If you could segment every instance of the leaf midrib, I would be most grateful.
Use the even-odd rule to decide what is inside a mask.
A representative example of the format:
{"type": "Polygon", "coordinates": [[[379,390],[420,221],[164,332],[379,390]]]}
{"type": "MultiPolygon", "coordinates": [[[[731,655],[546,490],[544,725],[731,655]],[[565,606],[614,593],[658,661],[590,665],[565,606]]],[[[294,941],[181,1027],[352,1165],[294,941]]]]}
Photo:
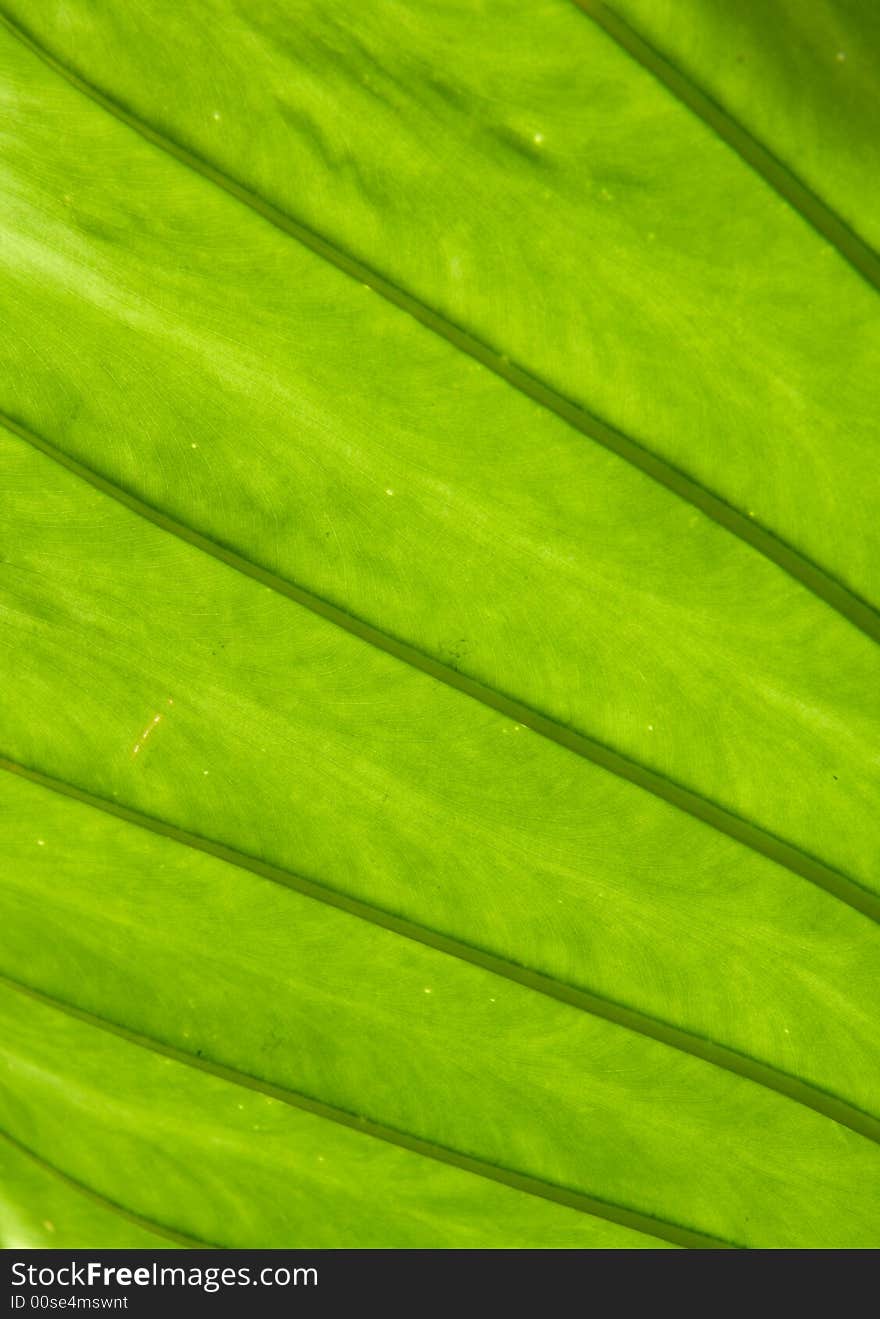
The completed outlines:
{"type": "Polygon", "coordinates": [[[336,244],[281,209],[152,125],[90,82],[46,48],[17,21],[0,8],[0,24],[78,92],[153,145],[217,187],[348,276],[372,290],[589,439],[601,445],[685,501],[770,560],[875,641],[880,642],[880,615],[872,605],[795,547],[641,443],[571,399],[336,244]]]}
{"type": "Polygon", "coordinates": [[[0,425],[92,487],[155,526],[274,591],[393,658],[514,721],[619,778],[629,782],[812,883],[876,922],[880,922],[880,896],[829,864],[698,793],[577,730],[560,723],[511,696],[473,678],[288,579],[282,577],[158,509],[80,462],[16,419],[0,411],[0,425]]]}
{"type": "Polygon", "coordinates": [[[179,1048],[54,997],[0,973],[0,986],[152,1053],[247,1090],[262,1094],[292,1107],[392,1145],[594,1217],[600,1218],[685,1248],[722,1249],[742,1248],[734,1243],[643,1212],[479,1158],[345,1110],[254,1075],[179,1048]]]}
{"type": "Polygon", "coordinates": [[[556,978],[352,896],[330,886],[132,808],[94,795],[74,784],[50,776],[0,755],[0,769],[117,819],[207,855],[390,932],[477,967],[557,1001],[706,1062],[777,1093],[880,1145],[880,1120],[837,1095],[745,1053],[604,996],[556,978]]]}

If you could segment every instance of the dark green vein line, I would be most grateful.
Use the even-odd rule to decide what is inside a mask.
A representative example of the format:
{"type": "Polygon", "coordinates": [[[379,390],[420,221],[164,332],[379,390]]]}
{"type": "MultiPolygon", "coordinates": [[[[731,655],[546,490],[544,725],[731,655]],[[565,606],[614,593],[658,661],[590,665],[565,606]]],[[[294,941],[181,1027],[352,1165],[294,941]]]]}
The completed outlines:
{"type": "Polygon", "coordinates": [[[735,1074],[794,1101],[874,1142],[880,1143],[880,1120],[829,1092],[730,1047],[538,971],[355,898],[322,883],[238,851],[226,845],[106,799],[0,756],[0,768],[77,802],[201,852],[381,928],[478,967],[500,977],[735,1074]]]}
{"type": "Polygon", "coordinates": [[[195,1055],[57,999],[0,973],[0,985],[95,1028],[118,1037],[129,1043],[241,1088],[262,1094],[292,1107],[432,1160],[454,1167],[525,1193],[687,1248],[736,1249],[736,1244],[627,1207],[477,1158],[331,1105],[229,1066],[195,1055]]]}
{"type": "Polygon", "coordinates": [[[139,1215],[116,1202],[107,1198],[69,1175],[6,1132],[0,1129],[0,1140],[4,1141],[14,1150],[34,1163],[43,1170],[101,1208],[156,1236],[189,1248],[222,1249],[214,1244],[200,1239],[184,1235],[171,1228],[139,1215]]]}
{"type": "Polygon", "coordinates": [[[825,202],[788,167],[685,73],[664,56],[613,10],[599,0],[573,0],[574,5],[597,24],[634,60],[649,72],[729,146],[826,240],[833,245],[844,259],[874,288],[880,290],[880,256],[825,202]]]}
{"type": "Polygon", "coordinates": [[[874,640],[880,642],[880,613],[832,575],[771,531],[629,436],[570,399],[375,270],[253,192],[186,147],[165,136],[67,66],[0,10],[0,23],[59,76],[134,132],[219,188],[332,265],[388,301],[592,441],[600,444],[716,522],[781,568],[874,640]]]}
{"type": "Polygon", "coordinates": [[[0,412],[0,425],[84,481],[139,516],[247,577],[252,578],[384,653],[505,716],[588,761],[650,793],[797,874],[874,920],[880,922],[880,896],[817,858],[670,779],[578,731],[561,724],[515,698],[486,685],[316,595],[305,588],[280,577],[224,545],[179,522],[90,469],[12,417],[0,412]]]}

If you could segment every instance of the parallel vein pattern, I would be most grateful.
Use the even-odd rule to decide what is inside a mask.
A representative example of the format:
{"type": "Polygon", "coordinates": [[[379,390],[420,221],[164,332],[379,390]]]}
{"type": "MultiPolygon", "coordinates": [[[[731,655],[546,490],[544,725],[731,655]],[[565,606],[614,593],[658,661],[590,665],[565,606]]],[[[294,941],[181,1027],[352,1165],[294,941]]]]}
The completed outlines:
{"type": "Polygon", "coordinates": [[[628,22],[598,2],[423,0],[409,10],[199,0],[200,22],[165,0],[150,15],[96,1],[1,2],[0,59],[11,126],[0,174],[5,209],[0,295],[11,329],[0,351],[0,454],[6,491],[0,527],[0,813],[7,816],[0,921],[10,932],[0,967],[0,1165],[14,1186],[0,1205],[0,1235],[51,1233],[65,1216],[112,1240],[155,1231],[185,1245],[795,1246],[873,1245],[880,1202],[880,1144],[871,993],[880,911],[875,875],[878,595],[868,503],[876,257],[820,196],[853,201],[820,151],[798,178],[749,111],[741,124],[700,88],[686,44],[678,68],[635,32],[640,0],[618,0],[628,22]]]}
{"type": "Polygon", "coordinates": [[[180,523],[90,470],[14,419],[0,414],[0,424],[123,506],[175,536],[308,609],[369,644],[471,698],[507,716],[558,745],[649,792],[792,871],[876,921],[880,919],[880,898],[832,867],[645,766],[636,763],[600,743],[562,725],[508,695],[492,689],[315,595],[294,583],[285,580],[180,523]]]}
{"type": "Polygon", "coordinates": [[[629,436],[567,398],[528,371],[437,312],[415,296],[248,189],[210,163],[158,131],[96,87],[30,37],[18,24],[0,11],[0,23],[74,87],[148,141],[163,150],[361,284],[367,286],[584,435],[618,455],[782,568],[874,640],[880,641],[880,616],[871,606],[822,568],[756,521],[629,436]]]}
{"type": "Polygon", "coordinates": [[[455,1150],[444,1148],[354,1114],[345,1112],[305,1095],[301,1095],[201,1057],[197,1057],[56,1000],[0,975],[0,985],[32,998],[91,1026],[117,1036],[137,1046],[233,1084],[268,1096],[278,1101],[367,1135],[524,1192],[659,1238],[687,1248],[735,1248],[735,1244],[701,1234],[678,1224],[663,1222],[626,1206],[610,1204],[561,1186],[552,1185],[509,1169],[486,1163],[455,1150]]]}
{"type": "Polygon", "coordinates": [[[558,1001],[585,1011],[710,1063],[784,1095],[845,1126],[868,1139],[880,1143],[880,1119],[861,1111],[836,1097],[749,1056],[608,999],[513,962],[335,890],[313,880],[248,856],[206,837],[195,835],[162,820],[151,818],[120,804],[96,797],[73,784],[65,783],[0,756],[0,770],[22,777],[83,804],[207,854],[407,938],[477,966],[558,1001]]]}

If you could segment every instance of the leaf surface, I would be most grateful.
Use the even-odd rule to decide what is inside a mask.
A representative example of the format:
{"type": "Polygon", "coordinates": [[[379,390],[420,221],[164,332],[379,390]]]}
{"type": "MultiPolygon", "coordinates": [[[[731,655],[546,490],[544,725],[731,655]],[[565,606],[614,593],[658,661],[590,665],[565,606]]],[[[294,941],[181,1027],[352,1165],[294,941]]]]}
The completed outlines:
{"type": "Polygon", "coordinates": [[[144,1232],[224,1245],[875,1246],[880,1210],[876,1045],[879,668],[875,600],[877,295],[858,270],[654,73],[572,4],[316,7],[205,0],[198,8],[31,4],[0,31],[6,123],[3,159],[2,525],[3,987],[11,1239],[44,1240],[47,1168],[66,1240],[138,1244],[144,1232]]]}
{"type": "Polygon", "coordinates": [[[754,0],[735,6],[716,5],[700,0],[672,4],[667,0],[616,0],[612,9],[591,0],[576,0],[588,14],[690,100],[706,99],[699,112],[715,118],[711,101],[752,139],[736,141],[755,164],[757,152],[773,156],[791,176],[787,186],[793,193],[802,184],[812,196],[797,191],[796,204],[804,206],[868,279],[876,284],[879,274],[875,248],[880,236],[878,219],[880,150],[872,124],[880,49],[880,17],[875,6],[856,0],[818,0],[807,22],[796,0],[779,0],[771,6],[754,0]],[[834,225],[836,219],[852,231],[849,237],[834,225]]]}

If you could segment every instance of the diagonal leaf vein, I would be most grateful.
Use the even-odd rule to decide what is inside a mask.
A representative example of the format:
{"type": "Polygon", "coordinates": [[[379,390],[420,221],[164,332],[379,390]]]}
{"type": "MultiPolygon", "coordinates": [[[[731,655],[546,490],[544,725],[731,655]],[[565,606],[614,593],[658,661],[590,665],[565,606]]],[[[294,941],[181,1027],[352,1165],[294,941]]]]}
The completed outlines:
{"type": "Polygon", "coordinates": [[[410,643],[384,631],[300,585],[282,577],[159,510],[78,461],[16,419],[0,412],[0,425],[108,497],[168,533],[244,575],[250,577],[393,658],[518,723],[559,746],[646,791],[811,882],[872,919],[880,922],[880,896],[825,862],[663,774],[538,711],[523,702],[443,663],[410,643]]]}
{"type": "Polygon", "coordinates": [[[165,152],[362,285],[366,285],[388,301],[592,441],[598,443],[688,503],[781,568],[871,638],[880,643],[880,615],[869,603],[798,549],[638,441],[568,397],[379,272],[245,186],[213,164],[159,130],[95,86],[44,47],[0,9],[0,24],[78,91],[157,148],[165,152]]]}
{"type": "Polygon", "coordinates": [[[225,844],[104,798],[0,756],[0,768],[94,809],[208,855],[378,927],[475,966],[517,984],[735,1074],[782,1095],[880,1144],[880,1120],[824,1089],[740,1051],[603,996],[543,973],[347,894],[324,883],[231,848],[225,844]]]}
{"type": "Polygon", "coordinates": [[[113,1035],[153,1054],[157,1054],[236,1086],[265,1095],[289,1106],[406,1150],[594,1217],[598,1217],[686,1248],[737,1248],[736,1244],[668,1220],[487,1161],[337,1107],[243,1071],[181,1049],[53,997],[0,973],[0,985],[92,1027],[113,1035]]]}
{"type": "Polygon", "coordinates": [[[648,71],[713,132],[729,146],[817,232],[832,245],[869,285],[880,291],[880,256],[818,195],[783,162],[681,69],[653,46],[624,19],[600,0],[572,0],[575,6],[601,28],[632,59],[648,71]]]}
{"type": "Polygon", "coordinates": [[[175,1229],[143,1216],[98,1192],[70,1175],[7,1132],[0,1130],[0,1139],[21,1155],[35,1164],[48,1174],[101,1208],[150,1233],[189,1248],[223,1249],[213,1243],[181,1233],[175,1229]]]}

